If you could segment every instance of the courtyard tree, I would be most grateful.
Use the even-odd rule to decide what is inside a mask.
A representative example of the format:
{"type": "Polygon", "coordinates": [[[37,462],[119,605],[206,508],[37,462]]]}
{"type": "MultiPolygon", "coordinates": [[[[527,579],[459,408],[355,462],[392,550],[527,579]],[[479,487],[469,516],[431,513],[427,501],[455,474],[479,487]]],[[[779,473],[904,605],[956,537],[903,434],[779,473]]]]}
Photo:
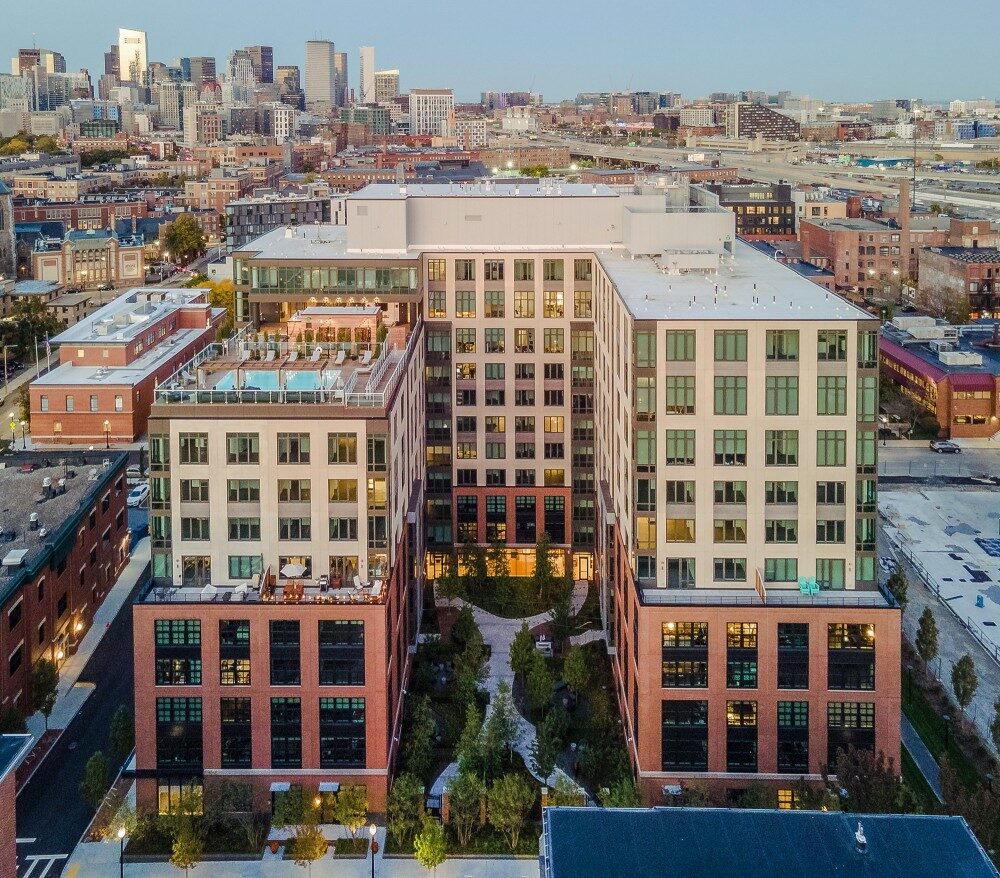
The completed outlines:
{"type": "Polygon", "coordinates": [[[564,581],[557,584],[554,602],[549,615],[549,628],[556,651],[561,653],[572,632],[574,623],[572,609],[572,600],[573,586],[569,581],[564,581]]]}
{"type": "Polygon", "coordinates": [[[904,611],[907,601],[908,581],[905,573],[901,567],[896,567],[892,574],[888,579],[887,586],[893,596],[899,604],[904,611]]]}
{"type": "Polygon", "coordinates": [[[368,810],[368,798],[367,787],[361,784],[356,785],[342,786],[336,796],[333,811],[334,821],[347,827],[353,838],[359,828],[367,822],[368,810]]]}
{"type": "Polygon", "coordinates": [[[488,792],[488,820],[491,826],[504,835],[510,844],[512,851],[516,851],[521,833],[529,812],[535,801],[535,789],[523,775],[513,773],[504,776],[493,783],[488,792]]]}
{"type": "Polygon", "coordinates": [[[497,692],[493,699],[493,708],[486,723],[487,733],[498,741],[511,757],[521,738],[520,719],[513,702],[510,686],[506,680],[501,680],[498,685],[497,692]]]}
{"type": "Polygon", "coordinates": [[[916,647],[919,654],[926,667],[938,654],[938,630],[936,621],[930,607],[926,607],[919,618],[916,640],[916,647]]]}
{"type": "Polygon", "coordinates": [[[442,822],[426,815],[421,831],[414,839],[414,854],[418,863],[436,875],[436,867],[445,861],[447,848],[442,822]]]}
{"type": "Polygon", "coordinates": [[[83,779],[80,784],[80,791],[88,805],[95,810],[99,807],[108,789],[108,775],[109,769],[107,760],[102,751],[96,751],[88,760],[85,766],[83,779]]]}
{"type": "Polygon", "coordinates": [[[588,688],[591,677],[591,672],[586,653],[582,646],[577,645],[570,648],[564,661],[563,670],[563,678],[567,686],[573,694],[578,696],[588,688]]]}
{"type": "Polygon", "coordinates": [[[204,851],[203,841],[195,830],[193,819],[190,815],[185,815],[178,820],[174,830],[169,861],[175,868],[184,870],[185,876],[189,874],[189,869],[196,867],[202,859],[204,851]]]}
{"type": "Polygon", "coordinates": [[[109,731],[109,745],[113,759],[119,763],[129,755],[134,747],[134,728],[132,711],[122,704],[115,713],[112,719],[109,731]]]}
{"type": "Polygon", "coordinates": [[[547,532],[543,532],[538,538],[536,549],[535,565],[532,580],[539,598],[545,597],[548,593],[554,574],[554,567],[552,559],[551,541],[547,532]]]}
{"type": "Polygon", "coordinates": [[[391,788],[387,803],[387,830],[397,844],[401,846],[409,842],[420,828],[423,808],[424,784],[418,777],[410,773],[406,772],[397,777],[391,788]]]}
{"type": "Polygon", "coordinates": [[[52,661],[42,658],[32,667],[31,680],[31,688],[32,702],[36,710],[41,712],[45,720],[45,728],[48,729],[48,721],[56,703],[59,674],[56,666],[52,661]]]}
{"type": "Polygon", "coordinates": [[[429,696],[424,695],[414,703],[412,710],[411,726],[409,735],[406,739],[404,747],[404,762],[408,771],[425,781],[433,763],[433,755],[435,723],[429,696]]]}
{"type": "Polygon", "coordinates": [[[521,626],[515,636],[510,649],[510,663],[512,671],[523,679],[530,670],[533,656],[537,652],[534,639],[526,622],[522,622],[521,626]]]}
{"type": "Polygon", "coordinates": [[[182,213],[174,220],[168,224],[163,234],[163,243],[165,250],[183,264],[187,264],[190,260],[205,252],[205,241],[203,232],[194,216],[189,213],[182,213]]]}
{"type": "Polygon", "coordinates": [[[488,557],[489,573],[491,580],[491,588],[496,592],[498,600],[505,605],[509,604],[512,597],[512,585],[506,544],[500,540],[495,540],[489,548],[488,557]]]}
{"type": "Polygon", "coordinates": [[[535,650],[525,680],[526,692],[530,706],[534,712],[544,711],[550,703],[553,695],[555,681],[552,672],[543,656],[535,650]]]}
{"type": "Polygon", "coordinates": [[[473,773],[460,771],[458,775],[454,776],[448,783],[450,814],[453,822],[458,843],[463,848],[468,846],[475,825],[479,818],[482,804],[486,797],[486,786],[480,777],[473,773]]]}
{"type": "Polygon", "coordinates": [[[978,678],[974,662],[970,653],[965,653],[953,667],[951,677],[954,694],[963,714],[971,703],[978,688],[978,678]]]}

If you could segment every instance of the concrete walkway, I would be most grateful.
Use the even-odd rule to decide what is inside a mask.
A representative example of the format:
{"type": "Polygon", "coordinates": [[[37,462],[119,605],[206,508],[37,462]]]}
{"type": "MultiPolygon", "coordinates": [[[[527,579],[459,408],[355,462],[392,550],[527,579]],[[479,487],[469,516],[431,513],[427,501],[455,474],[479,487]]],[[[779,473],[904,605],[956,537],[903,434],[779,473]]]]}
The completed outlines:
{"type": "MultiPolygon", "coordinates": [[[[48,723],[49,729],[65,729],[80,710],[94,688],[93,683],[76,684],[92,654],[104,636],[111,622],[121,610],[150,559],[150,540],[145,538],[135,545],[130,559],[118,580],[95,612],[92,625],[85,634],[76,652],[67,659],[60,670],[56,703],[48,723]]],[[[45,720],[41,713],[36,713],[26,720],[29,733],[38,741],[45,728],[45,720]]]]}
{"type": "MultiPolygon", "coordinates": [[[[193,874],[199,878],[301,878],[310,874],[315,878],[369,878],[373,874],[378,878],[426,878],[429,874],[415,859],[403,858],[383,859],[381,850],[384,846],[385,829],[380,827],[376,836],[380,846],[373,873],[370,856],[363,859],[337,857],[331,852],[312,864],[308,871],[288,860],[267,858],[253,861],[205,862],[198,864],[193,874]]],[[[437,878],[539,878],[538,861],[533,859],[456,859],[447,859],[436,871],[437,878]]],[[[117,875],[119,866],[119,845],[115,842],[87,843],[77,846],[61,874],[66,878],[85,878],[117,875]]],[[[161,878],[181,875],[179,871],[166,863],[138,863],[126,862],[125,871],[130,878],[161,878]]]]}
{"type": "MultiPolygon", "coordinates": [[[[510,666],[510,650],[515,637],[524,621],[530,629],[550,620],[549,611],[529,617],[508,619],[491,614],[469,603],[472,608],[474,617],[486,643],[491,649],[485,686],[491,698],[485,716],[490,715],[495,704],[500,682],[504,679],[512,689],[515,677],[510,666]]],[[[532,768],[531,749],[537,737],[535,726],[515,710],[520,725],[514,750],[523,758],[528,771],[542,784],[547,785],[561,777],[576,785],[558,765],[549,779],[540,778],[532,768]]],[[[449,779],[457,774],[458,769],[457,762],[451,762],[432,784],[431,795],[442,795],[449,779]]],[[[578,614],[587,596],[588,586],[585,581],[577,581],[574,585],[571,604],[573,615],[578,614]]],[[[466,605],[461,599],[457,599],[449,604],[466,605]]],[[[441,602],[446,606],[450,602],[441,602]]]]}
{"type": "Polygon", "coordinates": [[[940,784],[940,770],[939,765],[906,716],[901,717],[901,740],[903,745],[909,753],[939,802],[944,802],[940,784]]]}

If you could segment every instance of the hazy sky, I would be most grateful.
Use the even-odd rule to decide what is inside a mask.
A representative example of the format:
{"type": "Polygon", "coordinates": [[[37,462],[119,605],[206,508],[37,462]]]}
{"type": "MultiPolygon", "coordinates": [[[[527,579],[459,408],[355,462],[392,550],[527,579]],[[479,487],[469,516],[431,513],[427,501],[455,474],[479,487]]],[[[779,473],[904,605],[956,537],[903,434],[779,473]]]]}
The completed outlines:
{"type": "Polygon", "coordinates": [[[547,100],[572,97],[577,91],[670,90],[692,97],[715,91],[787,89],[831,101],[909,96],[933,100],[997,96],[1000,86],[988,36],[1000,27],[1000,4],[995,0],[827,0],[683,0],[547,0],[456,0],[368,2],[329,0],[0,0],[0,69],[9,73],[9,59],[19,47],[36,44],[64,53],[69,69],[88,67],[95,79],[103,72],[103,51],[115,39],[119,25],[148,31],[151,60],[169,61],[182,55],[214,55],[221,65],[232,48],[257,43],[274,45],[276,64],[303,64],[303,41],[316,37],[333,40],[340,51],[348,51],[351,86],[357,88],[358,46],[375,45],[377,69],[399,67],[403,87],[454,87],[458,99],[477,99],[483,89],[541,91],[547,100]]]}

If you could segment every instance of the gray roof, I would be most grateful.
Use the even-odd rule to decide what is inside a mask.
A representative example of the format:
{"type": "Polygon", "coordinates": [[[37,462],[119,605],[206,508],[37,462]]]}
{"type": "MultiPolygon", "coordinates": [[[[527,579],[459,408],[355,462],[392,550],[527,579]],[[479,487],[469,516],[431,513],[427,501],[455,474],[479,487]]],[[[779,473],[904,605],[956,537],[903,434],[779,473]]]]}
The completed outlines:
{"type": "Polygon", "coordinates": [[[4,779],[10,771],[15,770],[30,749],[33,742],[32,736],[27,734],[2,734],[0,738],[0,782],[4,779]]]}
{"type": "Polygon", "coordinates": [[[767,320],[790,321],[813,320],[871,320],[871,315],[744,242],[736,241],[731,265],[724,263],[715,274],[671,274],[663,272],[658,262],[648,257],[634,257],[625,250],[597,251],[597,257],[634,318],[642,320],[767,320]]]}
{"type": "Polygon", "coordinates": [[[544,821],[545,851],[542,874],[548,878],[640,878],[671,875],[693,878],[794,876],[798,878],[847,878],[865,876],[894,878],[995,878],[999,875],[962,817],[911,815],[860,815],[832,812],[690,808],[641,809],[547,808],[544,821]],[[855,837],[860,821],[866,848],[861,851],[855,837]]]}

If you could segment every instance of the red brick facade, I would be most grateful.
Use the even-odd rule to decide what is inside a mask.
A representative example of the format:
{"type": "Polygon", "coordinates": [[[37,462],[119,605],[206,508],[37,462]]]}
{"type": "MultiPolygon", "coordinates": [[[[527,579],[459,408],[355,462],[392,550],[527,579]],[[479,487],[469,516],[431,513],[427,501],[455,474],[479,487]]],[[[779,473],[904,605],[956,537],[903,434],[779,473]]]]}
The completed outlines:
{"type": "MultiPolygon", "coordinates": [[[[0,707],[16,703],[26,714],[30,708],[29,678],[32,665],[43,657],[59,664],[74,652],[80,639],[91,625],[94,613],[118,578],[129,558],[129,536],[126,503],[128,488],[125,482],[126,454],[111,451],[109,469],[102,471],[102,457],[98,454],[89,454],[87,464],[77,467],[76,479],[87,479],[87,469],[95,465],[101,475],[86,495],[88,502],[64,525],[49,535],[43,552],[29,557],[23,580],[6,596],[0,609],[3,619],[0,629],[0,655],[4,656],[0,671],[0,707]],[[21,656],[12,674],[9,657],[21,647],[21,656]]],[[[17,478],[37,478],[41,483],[41,474],[13,474],[17,478]]],[[[34,453],[29,458],[41,462],[42,453],[34,453]]],[[[22,519],[18,527],[27,526],[22,519]]]]}

